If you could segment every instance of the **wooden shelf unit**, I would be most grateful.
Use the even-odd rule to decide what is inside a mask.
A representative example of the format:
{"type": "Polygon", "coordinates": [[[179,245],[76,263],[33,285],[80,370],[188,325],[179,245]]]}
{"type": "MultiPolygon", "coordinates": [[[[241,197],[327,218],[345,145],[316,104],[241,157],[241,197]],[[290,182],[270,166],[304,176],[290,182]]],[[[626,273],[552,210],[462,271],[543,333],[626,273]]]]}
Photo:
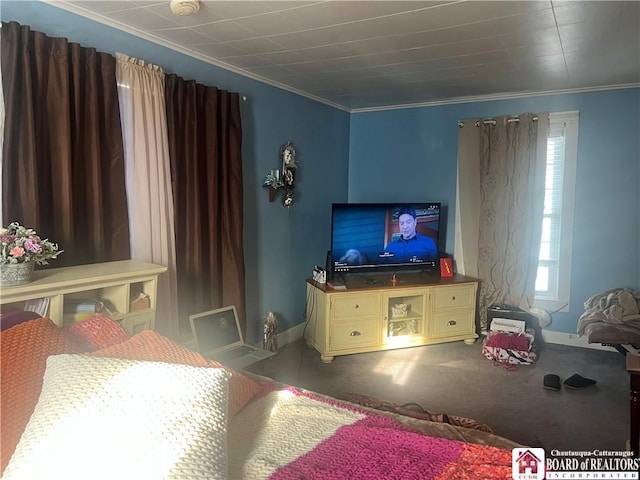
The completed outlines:
{"type": "Polygon", "coordinates": [[[473,344],[478,337],[475,324],[476,308],[477,280],[459,275],[449,278],[434,278],[420,279],[420,284],[409,281],[397,286],[387,285],[382,282],[374,286],[349,286],[347,290],[336,290],[307,278],[307,326],[305,335],[307,344],[320,351],[322,362],[329,363],[338,355],[369,352],[464,340],[467,344],[473,344]],[[407,309],[398,309],[403,304],[407,309]]]}
{"type": "MultiPolygon", "coordinates": [[[[107,301],[117,313],[108,316],[122,324],[125,329],[134,334],[146,329],[154,329],[157,294],[157,277],[168,269],[163,266],[136,260],[117,261],[35,271],[33,281],[23,285],[0,288],[0,303],[3,311],[22,310],[26,301],[41,298],[50,298],[46,316],[61,327],[65,322],[64,299],[88,298],[107,301]],[[149,308],[130,312],[130,301],[138,290],[149,296],[149,308]]],[[[67,313],[67,324],[70,319],[67,313]]]]}

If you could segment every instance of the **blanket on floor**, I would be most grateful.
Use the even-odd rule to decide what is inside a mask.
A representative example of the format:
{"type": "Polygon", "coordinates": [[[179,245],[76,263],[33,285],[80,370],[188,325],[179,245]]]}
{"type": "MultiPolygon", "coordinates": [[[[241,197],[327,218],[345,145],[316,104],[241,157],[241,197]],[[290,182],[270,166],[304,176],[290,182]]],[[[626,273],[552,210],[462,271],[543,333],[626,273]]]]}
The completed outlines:
{"type": "Polygon", "coordinates": [[[266,479],[381,479],[420,479],[439,480],[458,478],[502,479],[511,477],[512,462],[510,450],[427,436],[386,416],[376,414],[292,388],[272,392],[248,405],[242,415],[231,420],[228,439],[229,478],[266,479]]]}

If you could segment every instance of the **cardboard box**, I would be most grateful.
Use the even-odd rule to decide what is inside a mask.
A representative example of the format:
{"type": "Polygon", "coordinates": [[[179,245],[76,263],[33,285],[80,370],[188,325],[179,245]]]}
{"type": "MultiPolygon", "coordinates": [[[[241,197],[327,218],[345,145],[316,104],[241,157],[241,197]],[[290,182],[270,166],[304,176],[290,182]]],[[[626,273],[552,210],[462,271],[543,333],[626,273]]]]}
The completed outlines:
{"type": "Polygon", "coordinates": [[[522,320],[509,319],[503,318],[494,318],[491,323],[490,327],[490,331],[500,331],[512,333],[524,333],[526,328],[526,322],[522,320]]]}
{"type": "Polygon", "coordinates": [[[144,310],[150,308],[150,299],[148,295],[143,292],[139,292],[131,299],[130,304],[130,312],[134,312],[144,310]]]}

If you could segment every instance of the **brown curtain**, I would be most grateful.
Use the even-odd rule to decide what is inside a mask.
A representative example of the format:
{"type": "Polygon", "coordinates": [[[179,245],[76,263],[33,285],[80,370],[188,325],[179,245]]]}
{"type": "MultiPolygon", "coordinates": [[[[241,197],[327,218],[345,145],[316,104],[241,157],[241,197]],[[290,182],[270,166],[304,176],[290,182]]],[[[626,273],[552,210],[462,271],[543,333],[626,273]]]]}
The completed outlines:
{"type": "Polygon", "coordinates": [[[17,221],[60,245],[64,253],[50,265],[56,267],[125,259],[129,259],[129,232],[125,188],[123,148],[115,73],[116,62],[113,56],[74,44],[63,38],[51,38],[15,22],[3,23],[1,39],[2,76],[6,114],[2,172],[2,201],[3,223],[17,221]]]}
{"type": "Polygon", "coordinates": [[[165,75],[165,89],[170,157],[174,202],[176,241],[176,262],[178,289],[178,308],[181,334],[189,331],[188,315],[223,306],[236,305],[243,330],[245,330],[245,280],[243,246],[243,187],[241,151],[242,135],[239,101],[239,95],[185,80],[175,75],[165,75]]]}

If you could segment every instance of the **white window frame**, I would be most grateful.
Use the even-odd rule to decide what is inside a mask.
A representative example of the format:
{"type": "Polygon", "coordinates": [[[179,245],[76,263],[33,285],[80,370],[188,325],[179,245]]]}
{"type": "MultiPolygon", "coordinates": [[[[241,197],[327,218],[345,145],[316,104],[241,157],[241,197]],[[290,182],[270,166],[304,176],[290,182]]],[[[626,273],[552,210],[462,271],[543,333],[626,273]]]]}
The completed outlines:
{"type": "Polygon", "coordinates": [[[558,235],[558,260],[551,260],[557,268],[557,277],[548,282],[551,288],[546,292],[536,291],[535,300],[535,306],[549,312],[569,312],[570,298],[571,273],[575,195],[579,117],[579,111],[567,111],[548,114],[549,122],[549,130],[564,129],[565,151],[562,173],[562,185],[560,215],[560,223],[558,235]]]}

